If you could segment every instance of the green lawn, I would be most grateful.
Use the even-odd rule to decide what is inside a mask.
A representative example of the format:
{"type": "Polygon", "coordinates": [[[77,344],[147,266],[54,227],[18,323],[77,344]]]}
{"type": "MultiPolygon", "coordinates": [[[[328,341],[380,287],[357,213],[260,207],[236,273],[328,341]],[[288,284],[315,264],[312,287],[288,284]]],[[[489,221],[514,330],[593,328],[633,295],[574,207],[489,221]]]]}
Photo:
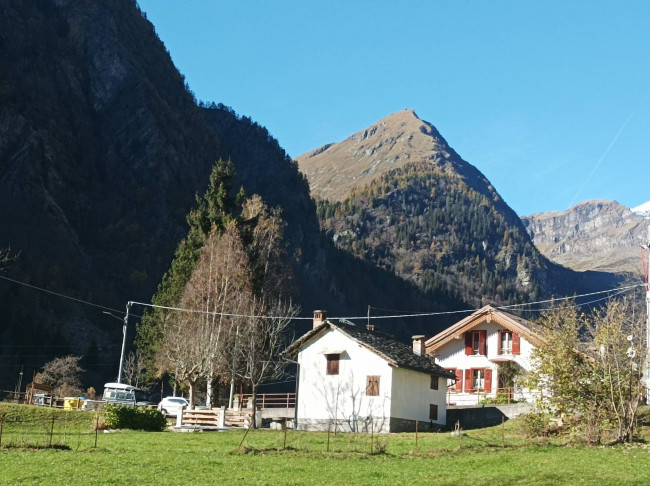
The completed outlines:
{"type": "MultiPolygon", "coordinates": [[[[377,437],[373,448],[386,449],[383,453],[370,455],[370,435],[339,434],[330,436],[330,453],[327,452],[327,433],[287,432],[287,450],[283,449],[284,435],[281,431],[253,430],[246,436],[243,451],[237,448],[246,431],[232,430],[227,432],[191,433],[117,431],[98,434],[98,448],[94,447],[95,434],[88,428],[93,415],[79,412],[67,412],[65,436],[53,434],[60,449],[43,448],[42,439],[49,437],[45,425],[34,434],[42,443],[31,448],[19,443],[20,427],[5,429],[0,454],[0,484],[225,484],[327,484],[468,484],[650,484],[650,452],[645,443],[607,448],[601,447],[566,446],[559,441],[533,441],[523,439],[518,420],[507,421],[504,431],[506,448],[502,448],[502,431],[501,426],[466,432],[459,449],[459,440],[448,433],[419,434],[417,452],[415,446],[415,434],[400,434],[377,437]]],[[[64,423],[60,415],[55,421],[64,423]]],[[[23,438],[30,438],[23,430],[23,438]]]]}

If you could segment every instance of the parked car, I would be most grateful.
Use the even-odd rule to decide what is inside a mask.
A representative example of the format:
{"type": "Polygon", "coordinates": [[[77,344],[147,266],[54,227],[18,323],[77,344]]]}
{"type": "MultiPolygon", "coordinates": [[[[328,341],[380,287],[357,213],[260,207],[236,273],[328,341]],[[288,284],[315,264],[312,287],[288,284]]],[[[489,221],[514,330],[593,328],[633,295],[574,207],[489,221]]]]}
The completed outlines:
{"type": "Polygon", "coordinates": [[[104,392],[102,397],[102,401],[113,404],[128,405],[142,407],[147,407],[153,405],[153,403],[149,401],[147,394],[139,388],[133,386],[120,383],[106,383],[104,386],[104,392]]]}
{"type": "Polygon", "coordinates": [[[170,396],[162,399],[162,401],[158,404],[158,408],[164,415],[169,416],[177,416],[179,411],[183,408],[187,408],[189,405],[189,401],[182,397],[176,397],[170,396]]]}

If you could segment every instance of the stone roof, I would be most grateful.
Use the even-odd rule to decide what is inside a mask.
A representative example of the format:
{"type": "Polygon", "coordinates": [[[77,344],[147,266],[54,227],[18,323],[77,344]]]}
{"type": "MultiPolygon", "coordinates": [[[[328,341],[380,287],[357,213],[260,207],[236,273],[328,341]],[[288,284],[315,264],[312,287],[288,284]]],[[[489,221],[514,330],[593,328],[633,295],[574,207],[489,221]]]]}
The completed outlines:
{"type": "Polygon", "coordinates": [[[400,342],[390,335],[377,331],[371,331],[362,326],[358,326],[343,320],[326,320],[323,324],[307,333],[293,343],[285,352],[289,355],[296,356],[301,348],[319,334],[327,329],[336,329],[348,337],[381,357],[393,366],[454,379],[455,375],[436,364],[433,357],[426,355],[418,355],[413,352],[412,346],[400,342]]]}

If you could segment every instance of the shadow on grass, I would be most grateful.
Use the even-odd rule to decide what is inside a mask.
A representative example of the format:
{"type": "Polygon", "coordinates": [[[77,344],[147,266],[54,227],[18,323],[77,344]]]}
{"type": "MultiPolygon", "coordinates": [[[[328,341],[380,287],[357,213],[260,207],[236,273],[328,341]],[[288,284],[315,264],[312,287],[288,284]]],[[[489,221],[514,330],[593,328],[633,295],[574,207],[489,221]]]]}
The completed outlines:
{"type": "Polygon", "coordinates": [[[24,444],[20,445],[14,444],[10,444],[6,445],[1,445],[0,450],[46,450],[50,449],[57,450],[72,450],[72,448],[67,445],[57,444],[49,446],[47,445],[34,445],[24,444]]]}

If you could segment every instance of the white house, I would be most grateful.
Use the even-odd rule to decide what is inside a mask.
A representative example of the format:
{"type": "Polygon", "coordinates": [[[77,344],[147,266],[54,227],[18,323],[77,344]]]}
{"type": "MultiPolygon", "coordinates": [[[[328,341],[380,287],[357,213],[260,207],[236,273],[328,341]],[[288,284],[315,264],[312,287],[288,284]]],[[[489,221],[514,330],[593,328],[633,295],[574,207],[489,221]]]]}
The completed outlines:
{"type": "Polygon", "coordinates": [[[435,357],[438,364],[455,375],[455,379],[449,382],[447,403],[455,405],[476,405],[486,398],[494,398],[498,395],[501,400],[533,401],[534,397],[530,391],[519,385],[516,378],[512,380],[513,373],[530,370],[531,364],[531,354],[535,346],[543,342],[543,338],[535,329],[535,325],[529,321],[490,306],[486,306],[426,341],[426,353],[435,357]]]}
{"type": "Polygon", "coordinates": [[[298,358],[297,412],[297,428],[303,430],[320,430],[394,432],[415,430],[417,421],[421,430],[431,424],[446,425],[446,407],[445,398],[447,381],[455,376],[436,364],[424,351],[424,336],[414,336],[413,347],[400,343],[388,335],[374,330],[374,326],[358,326],[348,321],[327,319],[325,311],[315,311],[313,329],[294,342],[287,351],[288,355],[298,358]]]}

